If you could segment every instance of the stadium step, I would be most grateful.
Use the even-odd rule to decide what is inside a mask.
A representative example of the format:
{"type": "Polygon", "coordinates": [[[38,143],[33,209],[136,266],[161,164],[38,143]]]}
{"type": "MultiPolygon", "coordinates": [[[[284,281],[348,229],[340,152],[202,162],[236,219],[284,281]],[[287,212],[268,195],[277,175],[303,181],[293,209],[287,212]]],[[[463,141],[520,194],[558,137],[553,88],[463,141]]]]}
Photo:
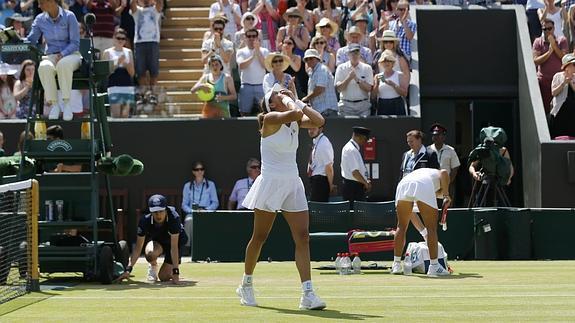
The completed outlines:
{"type": "MultiPolygon", "coordinates": [[[[207,28],[191,28],[180,27],[176,28],[162,28],[162,33],[174,38],[197,38],[202,39],[204,34],[207,30],[207,28]]],[[[207,21],[207,16],[206,19],[207,21]]]]}
{"type": "Polygon", "coordinates": [[[209,19],[205,19],[205,16],[202,20],[198,17],[173,17],[164,21],[163,26],[166,28],[192,27],[201,27],[207,29],[210,27],[209,19]]]}
{"type": "Polygon", "coordinates": [[[197,59],[201,59],[201,51],[198,47],[198,49],[185,48],[181,48],[177,49],[175,48],[173,49],[161,49],[160,52],[160,57],[166,59],[184,59],[188,58],[197,59]]]}
{"type": "Polygon", "coordinates": [[[204,7],[185,7],[167,8],[166,13],[166,18],[165,22],[175,17],[198,18],[203,19],[207,21],[206,19],[209,15],[209,6],[204,7]]]}
{"type": "Polygon", "coordinates": [[[169,38],[165,39],[162,39],[160,43],[160,49],[187,48],[201,48],[203,42],[201,38],[169,38]]]}
{"type": "Polygon", "coordinates": [[[194,69],[160,69],[160,73],[158,79],[161,80],[194,80],[192,79],[198,80],[203,74],[202,70],[194,69]]]}
{"type": "Polygon", "coordinates": [[[196,95],[191,93],[188,88],[188,90],[183,90],[171,91],[169,90],[165,93],[171,98],[171,102],[175,103],[190,102],[194,102],[199,103],[199,100],[198,100],[196,95]]]}
{"type": "Polygon", "coordinates": [[[167,7],[169,8],[182,7],[204,7],[209,8],[211,4],[215,2],[214,0],[167,0],[167,7]]]}
{"type": "Polygon", "coordinates": [[[166,58],[161,58],[160,61],[160,68],[174,68],[197,69],[203,69],[204,64],[202,63],[201,59],[197,58],[176,59],[166,58]]]}

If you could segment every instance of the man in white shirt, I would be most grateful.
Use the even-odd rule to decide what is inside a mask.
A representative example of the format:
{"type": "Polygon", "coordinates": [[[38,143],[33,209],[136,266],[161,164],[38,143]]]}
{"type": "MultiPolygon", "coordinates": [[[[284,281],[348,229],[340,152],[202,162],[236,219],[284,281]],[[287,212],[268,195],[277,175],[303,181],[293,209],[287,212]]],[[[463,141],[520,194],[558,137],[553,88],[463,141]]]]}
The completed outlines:
{"type": "Polygon", "coordinates": [[[311,153],[307,171],[310,179],[311,189],[309,200],[319,202],[328,202],[330,193],[333,189],[333,181],[334,175],[333,164],[334,156],[333,147],[328,137],[323,132],[323,126],[318,128],[309,128],[308,131],[309,136],[313,139],[313,147],[311,153]]]}
{"type": "Polygon", "coordinates": [[[429,145],[428,148],[432,151],[436,152],[438,161],[439,161],[440,169],[445,169],[448,173],[450,177],[450,184],[454,182],[460,165],[459,159],[455,150],[452,146],[445,144],[447,129],[442,125],[438,123],[434,123],[431,127],[430,130],[432,137],[433,144],[429,145]]]}
{"type": "Polygon", "coordinates": [[[341,174],[343,178],[343,184],[342,195],[344,200],[350,200],[350,207],[353,208],[353,203],[356,199],[360,201],[365,200],[365,193],[371,191],[371,183],[368,177],[368,173],[360,151],[361,147],[366,143],[370,135],[370,129],[356,126],[357,127],[353,127],[353,134],[351,140],[343,147],[341,157],[341,174]]]}
{"type": "Polygon", "coordinates": [[[234,50],[234,44],[223,36],[224,29],[227,24],[225,20],[221,19],[217,19],[212,22],[212,36],[203,41],[201,50],[202,54],[202,61],[204,64],[204,73],[209,73],[208,59],[213,55],[219,55],[223,61],[224,73],[231,75],[230,63],[234,50]]]}
{"type": "Polygon", "coordinates": [[[247,173],[248,177],[240,179],[236,182],[230,195],[228,203],[228,210],[236,210],[246,209],[242,204],[246,196],[254,182],[256,178],[260,175],[261,171],[261,165],[259,160],[255,158],[250,158],[247,163],[246,168],[247,173]]]}
{"type": "Polygon", "coordinates": [[[257,29],[251,29],[244,32],[247,41],[247,45],[237,51],[236,58],[237,63],[240,70],[240,76],[241,84],[239,92],[239,108],[241,116],[247,116],[252,114],[253,107],[258,105],[264,96],[262,82],[266,73],[265,64],[265,57],[270,53],[267,49],[260,46],[259,33],[257,29]]]}
{"type": "Polygon", "coordinates": [[[352,43],[349,47],[349,61],[337,66],[335,77],[335,83],[336,89],[340,94],[340,100],[338,104],[339,114],[343,116],[369,116],[371,104],[369,99],[371,90],[374,82],[373,73],[371,66],[360,61],[360,46],[352,43]]]}
{"type": "Polygon", "coordinates": [[[160,25],[161,15],[163,8],[163,1],[143,0],[143,7],[138,5],[139,1],[133,0],[131,3],[130,12],[134,19],[135,27],[134,45],[135,63],[136,74],[138,75],[138,83],[143,94],[148,86],[151,91],[157,83],[157,79],[159,72],[159,57],[160,25]],[[150,73],[148,79],[146,72],[150,73]]]}
{"type": "Polygon", "coordinates": [[[209,19],[211,20],[217,15],[224,15],[228,21],[223,32],[225,39],[232,40],[234,36],[237,31],[241,21],[241,10],[240,5],[233,1],[227,0],[218,0],[210,6],[209,19]]]}

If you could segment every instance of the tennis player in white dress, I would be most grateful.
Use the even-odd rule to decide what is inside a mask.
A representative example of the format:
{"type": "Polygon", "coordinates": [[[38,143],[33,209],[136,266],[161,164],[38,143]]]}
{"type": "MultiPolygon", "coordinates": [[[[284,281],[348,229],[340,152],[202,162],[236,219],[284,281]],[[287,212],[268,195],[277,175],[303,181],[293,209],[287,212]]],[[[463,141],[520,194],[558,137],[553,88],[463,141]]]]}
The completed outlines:
{"type": "Polygon", "coordinates": [[[401,257],[405,242],[405,236],[414,206],[418,207],[423,219],[428,232],[427,241],[430,257],[430,266],[427,273],[428,276],[438,276],[449,275],[449,271],[441,266],[438,262],[438,241],[437,232],[438,214],[437,197],[442,198],[444,207],[449,207],[451,200],[449,193],[449,175],[446,170],[441,170],[429,168],[421,168],[415,170],[404,177],[397,186],[395,199],[398,222],[398,227],[395,236],[394,259],[392,267],[392,274],[399,274],[403,273],[401,265],[401,257]]]}
{"type": "Polygon", "coordinates": [[[304,187],[296,163],[296,153],[298,146],[299,128],[321,127],[324,123],[323,117],[311,107],[296,99],[293,93],[276,84],[265,96],[261,106],[262,112],[258,117],[260,126],[261,174],[255,181],[243,202],[243,206],[254,211],[254,227],[252,236],[246,248],[245,261],[245,270],[241,285],[236,290],[242,305],[257,306],[253,290],[253,281],[252,276],[263,245],[273,225],[277,211],[281,211],[290,228],[295,245],[295,259],[302,285],[302,294],[299,309],[321,310],[327,306],[314,292],[311,281],[309,242],[309,216],[304,187]]]}

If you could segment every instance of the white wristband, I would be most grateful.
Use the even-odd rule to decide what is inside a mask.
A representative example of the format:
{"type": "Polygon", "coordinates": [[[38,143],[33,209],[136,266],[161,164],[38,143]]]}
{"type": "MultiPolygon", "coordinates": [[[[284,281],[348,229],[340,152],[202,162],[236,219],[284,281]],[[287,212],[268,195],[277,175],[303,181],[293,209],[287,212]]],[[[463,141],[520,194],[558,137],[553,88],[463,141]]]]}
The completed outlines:
{"type": "Polygon", "coordinates": [[[302,101],[298,99],[299,100],[295,101],[295,104],[298,109],[301,110],[305,107],[306,107],[307,104],[302,101]]]}

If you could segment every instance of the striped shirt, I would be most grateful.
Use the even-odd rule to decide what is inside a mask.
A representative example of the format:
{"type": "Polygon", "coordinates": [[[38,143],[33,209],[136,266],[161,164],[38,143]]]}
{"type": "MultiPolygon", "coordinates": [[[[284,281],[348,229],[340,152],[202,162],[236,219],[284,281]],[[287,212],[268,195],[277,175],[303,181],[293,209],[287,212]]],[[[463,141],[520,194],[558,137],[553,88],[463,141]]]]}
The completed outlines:
{"type": "MultiPolygon", "coordinates": [[[[400,39],[400,48],[409,59],[411,59],[411,40],[408,39],[403,24],[400,24],[400,20],[394,20],[389,23],[389,29],[395,32],[396,36],[400,39]]],[[[412,20],[407,20],[406,23],[408,28],[415,34],[417,30],[416,23],[411,21],[412,20]]]]}
{"type": "Polygon", "coordinates": [[[318,96],[314,97],[310,101],[311,106],[317,111],[321,113],[329,109],[337,111],[337,100],[333,76],[325,64],[317,63],[310,76],[308,82],[308,93],[312,92],[317,85],[325,88],[324,92],[318,96]]]}

